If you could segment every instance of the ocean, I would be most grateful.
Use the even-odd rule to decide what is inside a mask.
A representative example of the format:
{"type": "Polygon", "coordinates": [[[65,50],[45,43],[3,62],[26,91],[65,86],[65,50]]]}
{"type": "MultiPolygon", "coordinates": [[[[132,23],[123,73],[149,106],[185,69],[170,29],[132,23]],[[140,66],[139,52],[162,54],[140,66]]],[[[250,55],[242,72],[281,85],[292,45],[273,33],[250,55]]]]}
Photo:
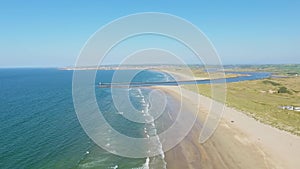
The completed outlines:
{"type": "MultiPolygon", "coordinates": [[[[74,109],[72,97],[72,71],[65,71],[54,69],[0,69],[0,145],[0,169],[52,169],[56,168],[61,169],[93,168],[108,169],[118,168],[127,169],[165,168],[164,154],[151,158],[127,158],[118,156],[110,153],[97,146],[85,133],[79,123],[74,109]]],[[[132,122],[122,117],[122,114],[116,110],[112,104],[112,99],[110,89],[106,88],[95,88],[96,95],[98,104],[104,116],[111,125],[119,132],[132,137],[144,137],[143,132],[146,126],[143,124],[132,122]]],[[[146,89],[131,88],[129,92],[132,103],[137,110],[144,111],[149,108],[147,96],[150,91],[146,89]]],[[[137,82],[142,81],[166,81],[167,76],[158,72],[148,71],[142,71],[132,80],[137,82]]],[[[98,71],[95,83],[102,82],[110,82],[114,71],[111,70],[107,71],[98,71]]],[[[164,130],[161,124],[159,124],[153,128],[149,128],[149,133],[155,134],[164,130]]],[[[159,143],[156,148],[161,149],[159,143]]],[[[168,127],[166,122],[163,127],[168,127]]],[[[158,119],[156,123],[163,121],[158,119]]]]}

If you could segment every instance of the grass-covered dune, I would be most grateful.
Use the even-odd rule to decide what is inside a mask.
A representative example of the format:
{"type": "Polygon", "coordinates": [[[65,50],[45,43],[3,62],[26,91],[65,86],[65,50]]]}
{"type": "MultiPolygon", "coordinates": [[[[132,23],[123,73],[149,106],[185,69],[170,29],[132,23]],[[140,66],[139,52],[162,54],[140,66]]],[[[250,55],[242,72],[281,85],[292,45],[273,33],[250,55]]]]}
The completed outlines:
{"type": "MultiPolygon", "coordinates": [[[[226,103],[229,107],[233,107],[244,112],[258,120],[262,122],[293,133],[299,135],[300,135],[300,112],[289,110],[285,110],[278,108],[281,106],[300,106],[300,77],[292,77],[288,78],[276,78],[259,80],[238,82],[236,83],[227,83],[227,96],[226,103]]],[[[211,97],[211,86],[204,84],[199,84],[199,93],[206,96],[211,97]]],[[[189,88],[188,84],[186,87],[189,88]]]]}

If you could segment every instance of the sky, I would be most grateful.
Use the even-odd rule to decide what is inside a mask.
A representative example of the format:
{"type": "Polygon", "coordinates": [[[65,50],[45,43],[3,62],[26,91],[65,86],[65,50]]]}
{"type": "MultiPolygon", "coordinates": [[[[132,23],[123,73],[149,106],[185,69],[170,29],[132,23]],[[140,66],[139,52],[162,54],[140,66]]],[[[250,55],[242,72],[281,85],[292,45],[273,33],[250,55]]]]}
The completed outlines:
{"type": "Polygon", "coordinates": [[[43,1],[30,1],[2,0],[0,3],[0,67],[56,67],[71,66],[75,64],[78,55],[81,49],[90,36],[100,28],[106,24],[120,17],[132,14],[144,12],[159,12],[172,14],[185,19],[197,26],[210,40],[215,47],[223,64],[287,64],[300,63],[300,1],[280,0],[244,0],[229,1],[219,0],[203,1],[199,0],[189,1],[163,0],[165,1],[143,0],[77,1],[63,1],[52,0],[47,2],[43,1]]]}

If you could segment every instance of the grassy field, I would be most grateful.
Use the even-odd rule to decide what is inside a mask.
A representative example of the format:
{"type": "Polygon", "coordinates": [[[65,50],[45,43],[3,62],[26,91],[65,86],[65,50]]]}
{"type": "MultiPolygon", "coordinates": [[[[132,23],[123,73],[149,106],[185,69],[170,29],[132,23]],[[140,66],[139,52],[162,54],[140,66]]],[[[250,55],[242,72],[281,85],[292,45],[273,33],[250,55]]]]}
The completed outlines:
{"type": "MultiPolygon", "coordinates": [[[[300,112],[285,110],[280,109],[279,106],[300,106],[300,77],[292,77],[288,78],[278,78],[239,82],[235,83],[227,83],[227,97],[226,103],[229,107],[233,107],[244,112],[258,120],[262,122],[290,132],[300,136],[300,112]]],[[[198,85],[200,94],[210,97],[211,95],[211,85],[198,85]]],[[[190,88],[187,84],[185,87],[190,88]]]]}
{"type": "Polygon", "coordinates": [[[281,64],[277,65],[248,65],[230,66],[225,66],[225,69],[229,71],[252,71],[267,72],[271,72],[275,75],[290,76],[299,75],[300,77],[300,64],[281,64]]]}

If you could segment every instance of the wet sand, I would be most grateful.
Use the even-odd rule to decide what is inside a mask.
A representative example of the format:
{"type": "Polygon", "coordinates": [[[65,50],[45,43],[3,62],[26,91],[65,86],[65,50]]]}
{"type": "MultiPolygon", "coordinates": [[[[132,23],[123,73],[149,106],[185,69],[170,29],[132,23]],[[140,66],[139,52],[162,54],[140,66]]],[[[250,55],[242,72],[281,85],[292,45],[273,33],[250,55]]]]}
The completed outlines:
{"type": "MultiPolygon", "coordinates": [[[[192,129],[182,142],[166,153],[167,168],[172,169],[197,169],[201,168],[208,169],[289,169],[298,169],[300,165],[300,137],[291,134],[263,124],[248,116],[238,111],[231,108],[225,107],[224,114],[217,128],[212,136],[209,140],[202,144],[199,143],[199,135],[205,119],[209,111],[209,108],[212,100],[208,98],[182,88],[183,98],[183,104],[191,108],[195,108],[199,109],[198,119],[192,129]],[[201,101],[197,107],[197,97],[200,97],[201,101]]],[[[180,101],[180,92],[177,87],[165,87],[154,87],[161,90],[162,90],[180,101]]]]}

